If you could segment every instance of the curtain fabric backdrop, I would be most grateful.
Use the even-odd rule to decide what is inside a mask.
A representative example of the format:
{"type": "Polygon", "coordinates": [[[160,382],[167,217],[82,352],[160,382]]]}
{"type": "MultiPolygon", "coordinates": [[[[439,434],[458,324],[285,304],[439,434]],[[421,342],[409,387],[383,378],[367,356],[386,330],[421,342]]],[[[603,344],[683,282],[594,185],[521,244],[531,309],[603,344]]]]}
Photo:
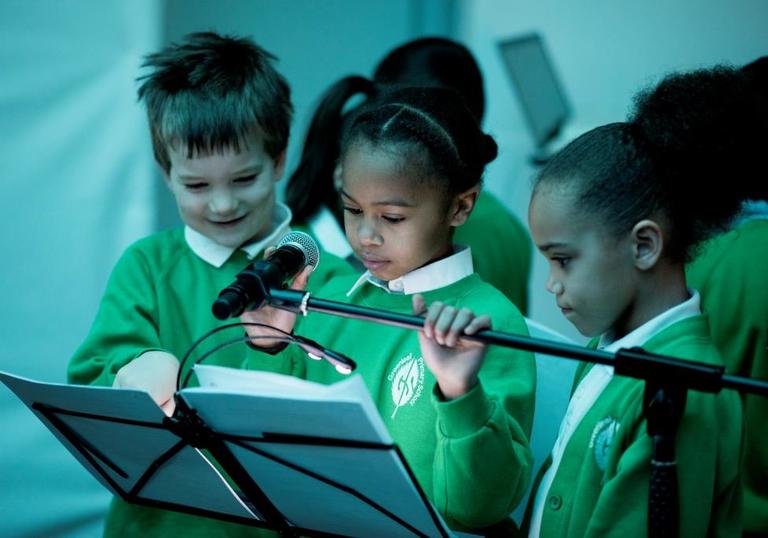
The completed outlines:
{"type": "MultiPolygon", "coordinates": [[[[0,209],[4,222],[0,236],[2,263],[0,283],[0,370],[50,382],[64,382],[68,358],[87,333],[111,267],[127,244],[149,232],[155,223],[153,182],[157,179],[143,111],[135,99],[135,81],[142,55],[157,47],[161,3],[147,0],[129,2],[88,0],[74,1],[10,0],[0,3],[0,209]]],[[[99,536],[110,494],[77,462],[27,408],[3,385],[0,389],[0,501],[3,511],[0,529],[1,536],[99,536]]]]}

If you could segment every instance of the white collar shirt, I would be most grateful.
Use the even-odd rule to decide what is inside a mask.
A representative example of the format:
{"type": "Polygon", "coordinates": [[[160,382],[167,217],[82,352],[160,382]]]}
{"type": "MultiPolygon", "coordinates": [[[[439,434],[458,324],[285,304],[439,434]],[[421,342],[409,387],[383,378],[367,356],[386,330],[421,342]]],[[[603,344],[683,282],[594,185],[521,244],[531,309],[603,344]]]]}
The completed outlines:
{"type": "MultiPolygon", "coordinates": [[[[220,268],[238,248],[227,247],[200,233],[188,226],[185,226],[184,233],[185,240],[192,251],[200,258],[214,267],[220,268]]],[[[282,203],[276,203],[269,232],[266,236],[258,240],[239,247],[245,252],[249,259],[253,258],[267,247],[276,244],[280,238],[288,232],[292,215],[290,209],[282,203]]]]}
{"type": "Polygon", "coordinates": [[[377,278],[368,271],[364,272],[347,293],[349,297],[363,285],[368,283],[383,289],[389,293],[409,295],[417,293],[421,293],[441,288],[454,283],[474,273],[471,251],[469,247],[457,246],[453,254],[412,271],[398,278],[388,281],[384,281],[377,278]]]}

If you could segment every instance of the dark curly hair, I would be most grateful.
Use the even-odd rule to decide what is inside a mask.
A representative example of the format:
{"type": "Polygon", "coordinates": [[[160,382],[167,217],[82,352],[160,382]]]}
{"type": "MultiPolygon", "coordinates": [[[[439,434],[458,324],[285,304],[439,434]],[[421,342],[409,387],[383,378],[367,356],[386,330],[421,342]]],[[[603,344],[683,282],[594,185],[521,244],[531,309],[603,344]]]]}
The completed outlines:
{"type": "Polygon", "coordinates": [[[482,122],[485,107],[484,86],[482,75],[478,63],[467,47],[456,41],[440,37],[425,37],[412,40],[397,47],[388,53],[375,68],[373,80],[380,83],[399,84],[406,84],[410,86],[436,86],[450,88],[458,92],[478,122],[482,122]]]}
{"type": "Polygon", "coordinates": [[[761,156],[767,127],[764,114],[759,114],[754,92],[741,72],[728,66],[717,67],[667,75],[658,85],[637,93],[628,122],[605,125],[582,135],[553,157],[539,173],[535,181],[536,188],[542,182],[570,182],[577,190],[580,209],[586,213],[598,215],[616,236],[627,233],[638,220],[660,214],[668,221],[665,256],[677,261],[690,261],[699,244],[712,235],[727,228],[738,211],[743,200],[765,192],[765,168],[761,156]]]}
{"type": "Polygon", "coordinates": [[[751,85],[755,92],[765,100],[768,100],[768,56],[762,56],[742,66],[741,70],[751,85]]]}

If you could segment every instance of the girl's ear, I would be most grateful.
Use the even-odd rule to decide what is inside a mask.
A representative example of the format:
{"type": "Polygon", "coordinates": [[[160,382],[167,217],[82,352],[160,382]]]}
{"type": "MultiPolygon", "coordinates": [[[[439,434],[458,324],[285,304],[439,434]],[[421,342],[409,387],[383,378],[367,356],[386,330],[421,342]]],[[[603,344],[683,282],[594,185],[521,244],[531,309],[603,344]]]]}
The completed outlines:
{"type": "Polygon", "coordinates": [[[664,245],[664,235],[661,227],[657,222],[648,219],[644,219],[635,224],[631,233],[631,238],[633,251],[634,263],[639,270],[644,271],[652,269],[657,263],[661,257],[664,245]]]}
{"type": "Polygon", "coordinates": [[[450,225],[456,227],[462,225],[466,222],[474,208],[479,192],[479,187],[475,186],[456,196],[452,205],[452,209],[450,225]]]}

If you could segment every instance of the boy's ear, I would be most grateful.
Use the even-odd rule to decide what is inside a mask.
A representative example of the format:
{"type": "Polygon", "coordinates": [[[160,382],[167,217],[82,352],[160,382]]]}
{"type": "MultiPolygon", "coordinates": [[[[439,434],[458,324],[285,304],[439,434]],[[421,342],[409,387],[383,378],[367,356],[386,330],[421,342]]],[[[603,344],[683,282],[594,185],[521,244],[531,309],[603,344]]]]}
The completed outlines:
{"type": "Polygon", "coordinates": [[[340,192],[342,188],[343,183],[342,174],[342,166],[339,162],[334,169],[333,176],[333,187],[336,192],[340,192]]]}
{"type": "Polygon", "coordinates": [[[479,192],[479,187],[475,186],[456,196],[452,205],[452,211],[450,225],[455,227],[462,225],[466,222],[474,208],[479,192]]]}
{"type": "Polygon", "coordinates": [[[664,246],[664,236],[661,226],[655,221],[648,219],[644,219],[635,224],[632,230],[631,235],[634,263],[637,268],[643,271],[652,269],[657,263],[661,257],[664,246]]]}
{"type": "Polygon", "coordinates": [[[282,177],[285,169],[286,153],[285,149],[274,159],[275,181],[279,181],[282,177]]]}

